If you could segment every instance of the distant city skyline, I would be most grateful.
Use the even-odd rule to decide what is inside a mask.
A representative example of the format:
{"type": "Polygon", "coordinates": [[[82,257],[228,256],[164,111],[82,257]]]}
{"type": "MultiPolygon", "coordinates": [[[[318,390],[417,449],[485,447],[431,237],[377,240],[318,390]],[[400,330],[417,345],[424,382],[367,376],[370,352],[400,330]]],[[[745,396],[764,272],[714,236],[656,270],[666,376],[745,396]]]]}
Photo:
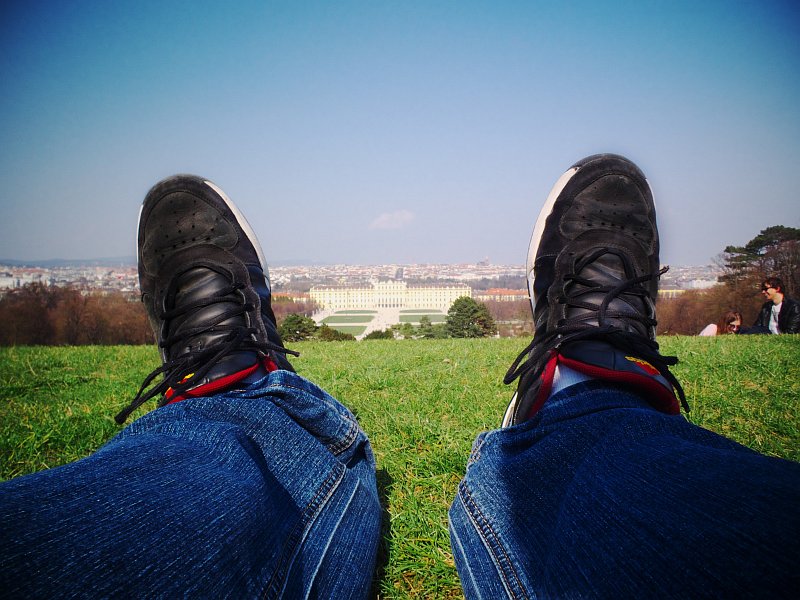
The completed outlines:
{"type": "Polygon", "coordinates": [[[329,264],[399,264],[476,262],[486,257],[494,264],[523,264],[533,223],[554,181],[576,160],[599,151],[624,154],[640,165],[650,180],[658,208],[663,264],[707,265],[728,245],[743,245],[769,225],[800,227],[800,110],[800,4],[787,0],[752,2],[516,1],[390,1],[193,3],[186,0],[35,2],[9,0],[0,7],[0,140],[0,257],[25,261],[133,256],[138,206],[152,184],[169,175],[186,171],[208,177],[228,193],[249,219],[271,263],[297,259],[329,264]]]}
{"type": "MultiPolygon", "coordinates": [[[[412,281],[458,281],[471,283],[497,281],[489,287],[503,287],[503,283],[518,288],[526,288],[525,266],[517,264],[459,263],[447,264],[433,264],[325,265],[296,265],[292,266],[270,265],[270,275],[274,287],[302,285],[346,285],[391,279],[412,281]]],[[[59,286],[76,284],[102,288],[109,285],[118,289],[132,289],[138,287],[138,276],[136,266],[131,264],[56,263],[52,266],[12,265],[0,261],[0,290],[17,287],[36,282],[59,286]]],[[[707,287],[713,284],[721,269],[712,265],[696,265],[682,266],[674,265],[661,278],[661,287],[707,287]]]]}
{"type": "MultiPolygon", "coordinates": [[[[0,267],[7,266],[39,268],[44,267],[52,268],[57,267],[106,267],[123,266],[132,268],[136,267],[136,257],[128,256],[120,257],[103,257],[75,259],[56,258],[35,260],[27,260],[12,258],[0,258],[0,267]]],[[[282,268],[293,267],[332,267],[336,266],[371,267],[390,266],[394,267],[421,266],[425,265],[438,266],[479,265],[485,261],[472,261],[464,260],[444,263],[434,262],[400,263],[395,262],[381,263],[346,263],[326,262],[307,260],[286,259],[282,260],[266,261],[269,268],[278,267],[282,268]]],[[[525,268],[524,260],[515,262],[501,263],[489,261],[485,263],[487,266],[525,268]]],[[[681,265],[668,265],[676,267],[717,267],[715,260],[704,263],[681,265]]]]}

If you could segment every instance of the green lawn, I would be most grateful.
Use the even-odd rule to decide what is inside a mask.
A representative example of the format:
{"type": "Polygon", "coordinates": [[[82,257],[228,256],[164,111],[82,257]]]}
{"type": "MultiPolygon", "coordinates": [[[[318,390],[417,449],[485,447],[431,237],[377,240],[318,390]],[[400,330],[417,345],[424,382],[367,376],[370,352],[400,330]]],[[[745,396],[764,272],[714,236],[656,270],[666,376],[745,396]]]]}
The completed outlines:
{"type": "Polygon", "coordinates": [[[370,314],[377,314],[377,311],[373,310],[341,310],[336,312],[333,314],[340,315],[349,315],[370,314]]]}
{"type": "Polygon", "coordinates": [[[399,311],[401,314],[406,313],[429,314],[441,314],[443,311],[436,309],[404,309],[399,311]]]}
{"type": "Polygon", "coordinates": [[[338,324],[367,323],[371,322],[375,317],[371,315],[335,315],[324,318],[322,322],[329,325],[338,324]]]}
{"type": "MultiPolygon", "coordinates": [[[[308,342],[291,345],[303,354],[292,361],[299,372],[318,383],[354,410],[371,439],[377,460],[379,488],[386,512],[378,589],[382,598],[459,598],[461,593],[448,542],[447,510],[463,472],[472,441],[479,431],[496,427],[512,391],[501,383],[502,375],[525,341],[517,339],[483,339],[479,340],[416,340],[330,343],[308,342]]],[[[0,477],[6,478],[62,464],[89,454],[119,430],[111,418],[130,400],[145,375],[159,362],[155,347],[22,348],[0,348],[0,477]]],[[[684,386],[692,408],[690,420],[770,455],[800,460],[800,336],[727,336],[718,338],[680,337],[660,339],[664,353],[677,353],[683,361],[673,370],[684,386]]]]}
{"type": "Polygon", "coordinates": [[[427,316],[432,324],[435,323],[442,323],[446,321],[446,316],[442,314],[401,314],[399,317],[401,323],[406,323],[406,322],[418,324],[421,317],[427,316]]]}
{"type": "Polygon", "coordinates": [[[350,325],[337,325],[330,325],[331,329],[334,329],[343,333],[347,333],[356,336],[360,335],[365,332],[367,328],[366,326],[350,325]]]}

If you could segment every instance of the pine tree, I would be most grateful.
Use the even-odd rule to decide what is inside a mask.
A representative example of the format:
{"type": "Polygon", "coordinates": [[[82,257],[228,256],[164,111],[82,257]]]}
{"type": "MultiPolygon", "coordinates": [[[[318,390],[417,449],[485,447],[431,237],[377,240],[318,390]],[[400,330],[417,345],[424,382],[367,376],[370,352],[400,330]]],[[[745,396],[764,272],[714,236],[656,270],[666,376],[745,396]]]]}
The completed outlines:
{"type": "Polygon", "coordinates": [[[449,309],[446,320],[446,331],[450,337],[461,338],[483,337],[495,334],[497,330],[496,326],[486,306],[466,296],[457,299],[449,309]]]}

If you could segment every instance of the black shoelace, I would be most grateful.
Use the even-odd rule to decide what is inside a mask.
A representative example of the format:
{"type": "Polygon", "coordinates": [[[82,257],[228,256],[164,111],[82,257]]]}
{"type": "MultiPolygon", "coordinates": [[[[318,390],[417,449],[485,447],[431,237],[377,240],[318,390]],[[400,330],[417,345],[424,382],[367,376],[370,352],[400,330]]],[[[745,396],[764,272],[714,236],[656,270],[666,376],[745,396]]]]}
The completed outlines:
{"type": "Polygon", "coordinates": [[[156,396],[163,396],[171,387],[174,397],[178,396],[201,381],[222,358],[235,351],[253,351],[263,358],[272,352],[299,356],[299,353],[269,341],[258,342],[255,338],[257,329],[240,325],[220,325],[223,321],[255,310],[255,306],[245,301],[237,292],[246,286],[240,283],[232,283],[229,287],[216,294],[162,313],[159,318],[164,321],[168,321],[216,303],[233,304],[235,298],[242,298],[241,305],[230,307],[204,326],[184,330],[180,334],[168,336],[159,342],[160,348],[167,348],[188,338],[212,331],[216,333],[228,331],[225,338],[201,350],[196,350],[187,352],[167,361],[148,375],[130,405],[115,416],[115,421],[121,425],[137,408],[156,396]],[[157,385],[150,387],[152,383],[159,374],[163,375],[162,379],[157,385]],[[184,379],[190,373],[194,374],[190,379],[184,379]]]}
{"type": "MultiPolygon", "coordinates": [[[[611,323],[610,319],[636,321],[647,327],[656,327],[657,321],[646,314],[607,310],[611,301],[623,294],[646,298],[650,293],[640,285],[651,280],[655,275],[651,273],[643,276],[624,280],[613,286],[604,286],[573,274],[566,275],[565,280],[584,286],[571,294],[559,296],[558,302],[565,305],[590,311],[577,317],[559,320],[556,327],[539,337],[535,337],[513,362],[504,378],[504,384],[510,384],[520,377],[520,388],[517,393],[521,397],[530,385],[540,376],[550,351],[564,344],[585,340],[598,340],[606,342],[618,349],[638,357],[652,364],[677,392],[683,408],[687,413],[689,409],[682,386],[668,368],[678,363],[677,357],[660,355],[658,343],[644,336],[626,331],[611,323]],[[580,299],[584,294],[604,293],[604,298],[599,306],[580,299]],[[586,321],[598,321],[596,325],[586,321]]],[[[577,272],[604,253],[611,253],[620,257],[627,266],[628,262],[624,255],[613,250],[603,249],[585,258],[576,268],[577,272]]],[[[659,277],[667,271],[669,267],[665,267],[658,272],[659,277]]]]}

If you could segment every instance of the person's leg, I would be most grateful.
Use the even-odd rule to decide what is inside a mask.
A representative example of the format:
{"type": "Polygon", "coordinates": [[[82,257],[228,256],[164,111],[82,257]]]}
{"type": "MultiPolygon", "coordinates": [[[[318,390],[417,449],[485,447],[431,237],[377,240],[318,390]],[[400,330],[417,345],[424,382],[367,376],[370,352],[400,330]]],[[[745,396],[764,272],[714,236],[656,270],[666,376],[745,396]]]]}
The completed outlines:
{"type": "Polygon", "coordinates": [[[800,588],[800,464],[766,457],[687,422],[682,416],[659,413],[637,395],[598,380],[573,386],[550,398],[531,421],[483,434],[476,440],[466,473],[450,512],[452,549],[467,598],[528,597],[674,597],[787,597],[800,588]]]}
{"type": "Polygon", "coordinates": [[[0,590],[13,597],[98,596],[171,597],[189,595],[208,597],[366,597],[370,588],[378,545],[381,512],[376,489],[374,460],[366,437],[351,414],[329,395],[292,372],[276,371],[247,389],[207,398],[197,398],[160,408],[137,420],[94,455],[71,464],[8,481],[0,485],[0,590]]]}
{"type": "Polygon", "coordinates": [[[263,252],[249,224],[222,190],[204,178],[178,175],[160,182],[147,193],[140,216],[138,238],[139,277],[142,299],[162,355],[162,366],[149,375],[130,406],[115,417],[120,424],[145,401],[158,397],[161,408],[139,419],[93,456],[62,467],[13,480],[0,485],[0,590],[18,597],[105,596],[364,597],[369,591],[379,538],[380,507],[377,497],[374,460],[367,440],[352,415],[333,398],[292,372],[271,310],[271,290],[263,252]],[[160,373],[163,380],[150,387],[160,373]]]}
{"type": "Polygon", "coordinates": [[[766,327],[756,325],[751,327],[742,329],[738,334],[745,335],[769,335],[773,333],[766,327]]]}
{"type": "Polygon", "coordinates": [[[560,178],[547,200],[534,229],[528,256],[529,291],[536,332],[533,340],[508,371],[505,383],[520,380],[502,421],[502,429],[479,435],[450,513],[452,547],[466,597],[687,597],[776,596],[794,594],[798,588],[800,468],[796,463],[767,458],[691,424],[679,415],[684,393],[669,368],[677,359],[660,355],[655,338],[655,303],[659,273],[659,243],[654,204],[648,183],[637,167],[622,157],[599,154],[577,163],[560,178]]]}

